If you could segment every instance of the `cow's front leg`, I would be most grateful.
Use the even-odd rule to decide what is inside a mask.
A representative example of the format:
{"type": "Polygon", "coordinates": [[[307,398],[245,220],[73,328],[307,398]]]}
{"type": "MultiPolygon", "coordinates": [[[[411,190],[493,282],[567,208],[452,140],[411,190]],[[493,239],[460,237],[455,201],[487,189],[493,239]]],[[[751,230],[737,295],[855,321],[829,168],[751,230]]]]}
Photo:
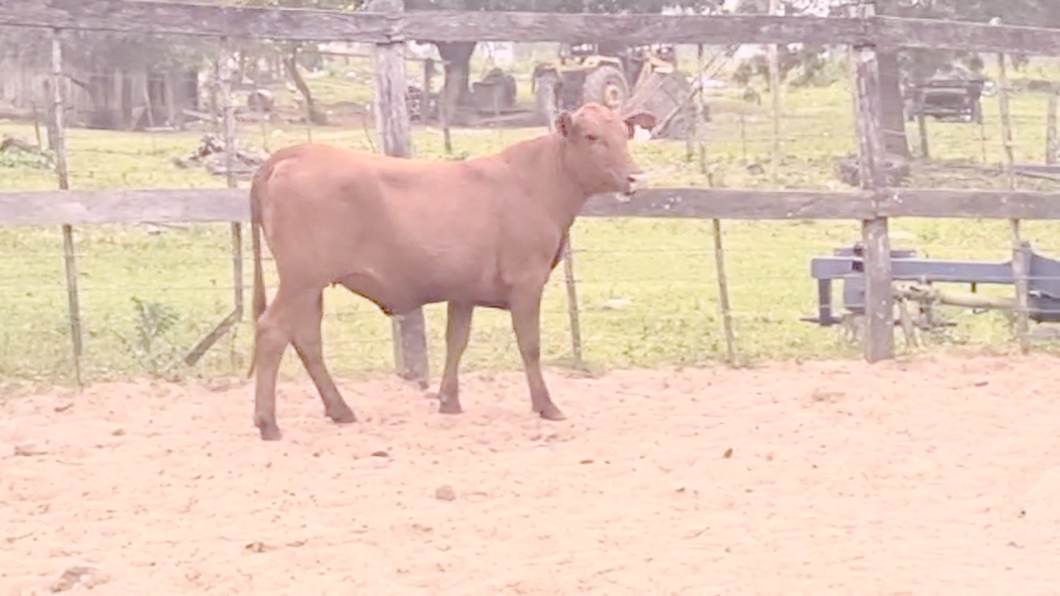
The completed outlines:
{"type": "Polygon", "coordinates": [[[458,368],[461,357],[467,346],[469,339],[473,310],[472,304],[450,301],[448,305],[446,339],[446,355],[443,375],[439,391],[439,412],[446,414],[457,414],[462,412],[459,396],[458,368]]]}
{"type": "Polygon", "coordinates": [[[540,304],[543,287],[537,286],[517,293],[511,298],[510,309],[513,325],[528,381],[533,411],[538,413],[542,418],[556,421],[565,419],[564,415],[552,401],[542,375],[540,363],[540,304]]]}

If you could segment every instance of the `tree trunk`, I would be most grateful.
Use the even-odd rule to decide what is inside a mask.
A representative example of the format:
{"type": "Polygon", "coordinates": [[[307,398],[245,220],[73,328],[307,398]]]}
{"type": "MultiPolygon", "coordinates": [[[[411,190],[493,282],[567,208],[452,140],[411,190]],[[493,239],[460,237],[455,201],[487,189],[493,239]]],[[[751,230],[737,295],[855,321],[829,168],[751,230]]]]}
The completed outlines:
{"type": "Polygon", "coordinates": [[[470,79],[470,60],[476,46],[476,42],[436,42],[440,57],[444,62],[444,84],[441,95],[440,101],[444,101],[447,112],[451,119],[457,114],[457,106],[471,104],[470,79]]]}
{"type": "MultiPolygon", "coordinates": [[[[905,125],[904,102],[900,88],[901,70],[898,51],[893,49],[878,50],[878,73],[881,115],[880,125],[883,133],[885,155],[894,155],[904,158],[911,158],[905,125]]],[[[903,14],[895,1],[877,3],[877,15],[882,16],[912,16],[903,14]]]]}
{"type": "Polygon", "coordinates": [[[297,57],[298,47],[294,46],[286,57],[286,65],[288,73],[297,88],[304,98],[306,109],[310,119],[311,123],[316,124],[323,125],[327,123],[326,116],[317,110],[309,88],[300,74],[297,67],[297,57]]]}
{"type": "Polygon", "coordinates": [[[885,147],[885,153],[907,158],[911,156],[909,149],[905,126],[904,103],[899,85],[901,75],[897,51],[878,51],[878,59],[881,111],[881,125],[884,133],[885,147]]]}

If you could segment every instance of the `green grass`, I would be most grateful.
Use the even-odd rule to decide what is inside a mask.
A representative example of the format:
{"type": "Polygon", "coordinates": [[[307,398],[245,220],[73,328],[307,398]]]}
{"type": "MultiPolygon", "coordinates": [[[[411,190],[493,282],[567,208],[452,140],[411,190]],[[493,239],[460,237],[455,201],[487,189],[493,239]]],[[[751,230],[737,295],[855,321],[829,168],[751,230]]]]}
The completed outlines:
{"type": "MultiPolygon", "coordinates": [[[[152,235],[142,226],[109,225],[76,228],[82,321],[85,329],[85,378],[97,380],[152,374],[179,377],[244,374],[249,366],[252,326],[245,321],[190,370],[175,362],[233,308],[232,267],[228,225],[186,225],[152,235]],[[154,318],[145,321],[136,301],[154,318]]],[[[707,361],[725,355],[709,221],[581,219],[576,223],[573,236],[584,354],[591,363],[608,366],[646,366],[707,361]]],[[[722,224],[739,354],[744,361],[795,358],[854,357],[859,352],[836,331],[801,322],[798,317],[815,314],[816,286],[808,271],[810,258],[859,239],[857,222],[727,221],[722,224]]],[[[61,237],[58,228],[0,228],[0,298],[5,306],[0,328],[0,377],[10,380],[69,381],[72,373],[61,237]]],[[[180,169],[171,162],[194,147],[201,132],[130,134],[73,129],[67,132],[73,189],[220,187],[224,182],[199,169],[180,169]]],[[[849,88],[839,83],[829,88],[785,91],[783,125],[784,159],[778,180],[784,188],[843,189],[834,172],[834,159],[856,151],[849,88]]],[[[765,108],[719,97],[706,132],[708,170],[715,186],[770,189],[769,175],[752,173],[751,163],[768,164],[770,125],[765,108]]],[[[344,375],[391,370],[393,360],[389,321],[364,299],[331,288],[325,294],[325,350],[331,370],[344,375]]],[[[1007,222],[958,220],[893,220],[893,244],[936,257],[1007,260],[1009,243],[1007,222]]],[[[985,143],[976,125],[928,123],[934,158],[974,163],[1000,164],[1002,156],[995,98],[985,98],[985,143]]],[[[519,361],[507,313],[479,309],[465,363],[467,369],[517,368],[519,361]]],[[[967,344],[982,349],[1010,349],[1011,334],[1004,316],[945,310],[957,326],[930,338],[928,349],[967,344]]],[[[683,142],[662,141],[634,145],[634,158],[653,174],[654,186],[704,184],[697,160],[685,160],[683,142]]],[[[1018,161],[1039,163],[1043,158],[1046,96],[1024,92],[1013,97],[1018,161]]],[[[543,312],[543,352],[549,361],[569,359],[571,348],[562,267],[557,269],[547,289],[543,312]]],[[[1004,179],[936,165],[919,167],[909,185],[1002,188],[1004,179]]],[[[537,130],[454,130],[455,151],[465,155],[482,154],[542,132],[537,130]]],[[[54,174],[30,162],[0,161],[0,186],[6,189],[55,189],[54,174]]],[[[360,101],[365,89],[338,70],[335,75],[309,81],[326,101],[360,101]]],[[[245,143],[272,148],[306,139],[306,129],[291,125],[280,134],[249,124],[239,131],[245,143]]],[[[352,147],[379,146],[361,127],[316,127],[312,139],[352,147]]],[[[1060,255],[1057,223],[1027,222],[1023,228],[1040,252],[1060,255]]],[[[438,371],[443,353],[444,304],[427,307],[433,370],[438,371]]],[[[440,132],[417,128],[413,144],[418,157],[443,158],[440,132]]],[[[33,137],[30,125],[0,121],[0,132],[33,137]]],[[[288,352],[283,374],[304,375],[294,355],[288,352]]],[[[1056,189],[1043,181],[1020,180],[1023,186],[1056,189]]],[[[270,262],[266,270],[270,293],[276,284],[270,262]]],[[[915,126],[908,127],[912,146],[917,144],[915,126]]],[[[249,287],[251,264],[247,257],[245,280],[249,287]]]]}

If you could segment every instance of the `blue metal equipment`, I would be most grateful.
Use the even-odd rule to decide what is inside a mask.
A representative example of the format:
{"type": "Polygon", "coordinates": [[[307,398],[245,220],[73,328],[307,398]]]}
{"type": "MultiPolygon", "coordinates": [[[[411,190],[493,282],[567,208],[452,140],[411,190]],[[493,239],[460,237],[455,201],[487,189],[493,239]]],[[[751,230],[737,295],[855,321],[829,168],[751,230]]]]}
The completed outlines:
{"type": "MultiPolygon", "coordinates": [[[[974,294],[978,284],[1015,285],[1011,261],[997,263],[970,261],[917,258],[915,249],[891,250],[892,280],[925,283],[969,283],[974,294]]],[[[841,280],[843,284],[843,306],[849,314],[864,315],[865,282],[863,275],[863,246],[859,242],[852,247],[836,248],[833,256],[815,257],[811,260],[811,274],[818,282],[818,315],[814,317],[802,317],[803,321],[829,326],[843,322],[843,318],[834,316],[832,309],[831,290],[833,280],[841,280]]],[[[1034,253],[1025,243],[1023,249],[1029,265],[1028,281],[1029,307],[1028,317],[1037,322],[1060,322],[1060,262],[1034,253]]]]}

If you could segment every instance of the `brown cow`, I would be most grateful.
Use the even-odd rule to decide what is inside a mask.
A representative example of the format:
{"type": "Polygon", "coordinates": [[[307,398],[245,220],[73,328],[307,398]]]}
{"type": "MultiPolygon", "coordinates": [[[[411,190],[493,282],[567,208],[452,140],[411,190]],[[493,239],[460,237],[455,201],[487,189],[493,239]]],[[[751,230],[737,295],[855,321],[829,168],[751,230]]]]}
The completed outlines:
{"type": "Polygon", "coordinates": [[[641,171],[629,156],[627,143],[633,132],[633,122],[608,108],[591,104],[558,115],[555,132],[511,146],[496,154],[462,161],[431,161],[404,159],[306,143],[275,152],[255,174],[250,192],[254,261],[254,311],[257,328],[252,374],[257,369],[254,420],[264,441],[282,438],[275,417],[275,383],[281,356],[291,342],[322,397],[327,417],[345,424],[357,420],[335,385],[323,361],[321,336],[322,290],[337,283],[375,303],[388,316],[408,313],[425,304],[448,301],[445,367],[439,390],[440,413],[460,413],[457,366],[468,341],[474,306],[509,309],[529,386],[533,410],[549,421],[565,418],[551,399],[543,379],[539,359],[539,312],[542,293],[570,227],[589,196],[603,192],[630,193],[641,171]],[[262,228],[279,274],[279,286],[271,304],[266,309],[258,228],[262,228]]]}

